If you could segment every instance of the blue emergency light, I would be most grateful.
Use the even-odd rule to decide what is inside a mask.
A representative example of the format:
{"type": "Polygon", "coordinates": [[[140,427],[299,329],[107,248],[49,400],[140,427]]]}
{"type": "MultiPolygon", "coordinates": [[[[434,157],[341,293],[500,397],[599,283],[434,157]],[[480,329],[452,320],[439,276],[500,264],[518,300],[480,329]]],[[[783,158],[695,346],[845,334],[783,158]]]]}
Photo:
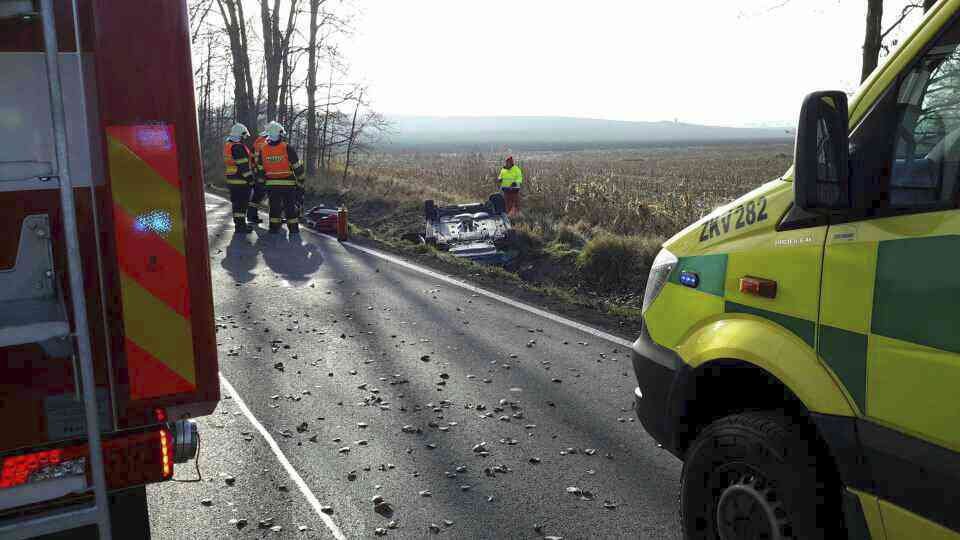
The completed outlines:
{"type": "Polygon", "coordinates": [[[695,272],[683,271],[680,274],[679,280],[682,285],[693,288],[697,288],[699,284],[699,276],[695,272]]]}

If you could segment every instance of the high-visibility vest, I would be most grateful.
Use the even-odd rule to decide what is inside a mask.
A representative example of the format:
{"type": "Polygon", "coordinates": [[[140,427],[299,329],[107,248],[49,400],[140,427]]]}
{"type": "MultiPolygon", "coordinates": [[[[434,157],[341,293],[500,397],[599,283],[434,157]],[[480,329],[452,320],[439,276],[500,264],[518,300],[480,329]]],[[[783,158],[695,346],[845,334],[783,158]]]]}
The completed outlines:
{"type": "Polygon", "coordinates": [[[228,179],[232,178],[238,180],[242,179],[245,184],[247,179],[241,177],[239,170],[238,165],[249,162],[251,155],[250,151],[243,143],[226,140],[224,146],[223,155],[225,167],[225,175],[228,179]],[[233,147],[238,144],[242,146],[246,157],[235,161],[233,155],[233,147]]]}
{"type": "Polygon", "coordinates": [[[253,147],[253,153],[257,166],[260,167],[259,159],[260,151],[267,143],[266,137],[262,135],[255,140],[253,147]]]}
{"type": "Polygon", "coordinates": [[[296,185],[296,180],[295,175],[290,163],[286,143],[282,142],[274,145],[266,144],[260,149],[261,165],[265,177],[267,186],[296,185]]]}
{"type": "Polygon", "coordinates": [[[509,169],[502,168],[499,174],[499,178],[501,182],[501,187],[511,187],[513,183],[516,183],[516,187],[520,187],[523,180],[522,172],[519,166],[515,165],[509,169]]]}

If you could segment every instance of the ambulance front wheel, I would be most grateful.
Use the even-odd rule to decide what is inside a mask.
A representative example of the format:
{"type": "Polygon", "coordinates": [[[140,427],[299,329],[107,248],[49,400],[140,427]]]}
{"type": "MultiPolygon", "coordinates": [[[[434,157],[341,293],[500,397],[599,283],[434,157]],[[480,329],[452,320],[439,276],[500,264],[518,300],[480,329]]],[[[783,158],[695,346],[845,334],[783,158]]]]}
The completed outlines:
{"type": "Polygon", "coordinates": [[[757,538],[782,539],[823,539],[843,537],[841,490],[818,463],[816,437],[806,426],[772,412],[751,412],[724,417],[707,426],[688,450],[684,464],[681,483],[681,522],[687,539],[708,540],[736,540],[757,538]]]}

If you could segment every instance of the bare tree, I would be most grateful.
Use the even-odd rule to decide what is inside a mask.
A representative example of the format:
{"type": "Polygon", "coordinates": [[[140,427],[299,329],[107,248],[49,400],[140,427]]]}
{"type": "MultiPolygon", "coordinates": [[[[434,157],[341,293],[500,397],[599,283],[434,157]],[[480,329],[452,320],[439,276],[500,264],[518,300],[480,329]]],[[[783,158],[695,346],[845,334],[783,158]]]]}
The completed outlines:
{"type": "Polygon", "coordinates": [[[866,80],[878,64],[882,41],[881,29],[883,10],[883,0],[867,0],[867,10],[865,35],[862,54],[862,64],[861,81],[866,80]]]}
{"type": "Polygon", "coordinates": [[[253,131],[264,120],[278,120],[285,125],[291,143],[301,148],[309,174],[316,174],[318,166],[328,172],[335,157],[343,163],[346,176],[377,135],[384,132],[384,118],[370,110],[363,88],[350,82],[349,71],[339,54],[338,44],[350,31],[350,14],[338,3],[327,0],[188,0],[195,57],[198,61],[195,77],[198,100],[198,123],[208,173],[215,177],[223,172],[219,157],[221,136],[233,120],[242,121],[253,131]],[[327,96],[325,105],[317,95],[325,84],[327,96]],[[248,12],[251,5],[260,9],[251,16],[248,12]],[[208,11],[219,12],[220,17],[208,17],[208,11]],[[326,81],[319,79],[324,69],[328,71],[326,81]]]}
{"type": "Polygon", "coordinates": [[[346,181],[350,164],[351,154],[355,140],[357,136],[356,128],[357,126],[357,116],[362,101],[363,91],[361,88],[359,96],[356,102],[347,143],[346,158],[344,166],[343,180],[346,181]]]}
{"type": "Polygon", "coordinates": [[[310,15],[308,49],[307,94],[307,129],[305,151],[305,171],[308,176],[314,174],[316,167],[315,161],[316,151],[317,132],[316,89],[318,35],[319,31],[318,17],[321,6],[327,0],[310,0],[310,15]]]}
{"type": "Polygon", "coordinates": [[[324,175],[329,168],[329,153],[327,150],[327,140],[330,116],[331,95],[333,84],[333,71],[331,68],[327,88],[327,97],[326,101],[320,146],[320,162],[324,175]]]}
{"type": "Polygon", "coordinates": [[[280,21],[280,0],[273,0],[273,5],[271,10],[270,0],[260,0],[261,14],[261,21],[263,32],[263,50],[266,75],[266,88],[267,92],[266,111],[267,119],[271,120],[277,118],[279,108],[282,104],[280,93],[280,88],[287,85],[289,81],[280,81],[282,76],[289,77],[289,69],[284,70],[284,65],[290,52],[290,46],[291,38],[294,33],[299,12],[298,8],[299,0],[290,0],[290,4],[285,27],[281,32],[280,21]]]}
{"type": "Polygon", "coordinates": [[[212,71],[212,55],[213,39],[208,37],[207,44],[206,56],[201,67],[205,70],[201,80],[199,127],[200,141],[205,141],[209,133],[209,125],[211,101],[212,71]]]}
{"type": "Polygon", "coordinates": [[[194,0],[188,7],[189,24],[192,30],[191,37],[191,42],[197,42],[199,31],[202,29],[207,16],[212,9],[213,4],[213,0],[194,0]]]}
{"type": "Polygon", "coordinates": [[[222,16],[229,39],[232,58],[232,68],[235,88],[234,95],[234,102],[236,109],[236,118],[250,128],[255,130],[257,124],[256,111],[253,100],[253,92],[251,71],[250,66],[248,42],[242,0],[216,0],[222,16]]]}

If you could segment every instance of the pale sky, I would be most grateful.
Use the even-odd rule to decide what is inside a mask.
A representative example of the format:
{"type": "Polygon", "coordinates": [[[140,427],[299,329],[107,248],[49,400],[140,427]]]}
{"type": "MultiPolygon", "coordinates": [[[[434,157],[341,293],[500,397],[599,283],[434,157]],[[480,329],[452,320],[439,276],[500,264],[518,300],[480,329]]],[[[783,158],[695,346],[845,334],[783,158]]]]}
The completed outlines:
{"type": "MultiPolygon", "coordinates": [[[[355,35],[343,46],[351,66],[351,76],[369,83],[374,108],[388,114],[448,116],[463,115],[550,115],[629,120],[670,120],[717,125],[746,125],[763,122],[794,123],[803,96],[810,91],[828,89],[854,90],[858,84],[866,1],[860,0],[360,0],[355,35]]],[[[896,19],[905,0],[886,0],[884,27],[896,19]]],[[[904,23],[911,30],[920,16],[912,16],[904,23]]]]}

